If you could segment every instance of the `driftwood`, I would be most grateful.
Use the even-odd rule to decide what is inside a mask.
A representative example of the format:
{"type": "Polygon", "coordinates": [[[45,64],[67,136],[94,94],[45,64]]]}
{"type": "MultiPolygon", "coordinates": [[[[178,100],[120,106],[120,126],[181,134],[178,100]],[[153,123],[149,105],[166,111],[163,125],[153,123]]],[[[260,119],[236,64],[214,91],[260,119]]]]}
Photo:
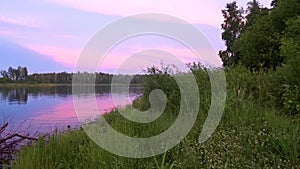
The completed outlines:
{"type": "Polygon", "coordinates": [[[11,131],[7,130],[8,124],[9,123],[6,123],[1,126],[0,127],[0,169],[2,165],[13,159],[16,153],[20,150],[21,146],[23,146],[27,144],[31,141],[36,141],[39,139],[32,137],[31,137],[28,135],[23,135],[19,133],[18,134],[18,130],[14,131],[11,131]]]}

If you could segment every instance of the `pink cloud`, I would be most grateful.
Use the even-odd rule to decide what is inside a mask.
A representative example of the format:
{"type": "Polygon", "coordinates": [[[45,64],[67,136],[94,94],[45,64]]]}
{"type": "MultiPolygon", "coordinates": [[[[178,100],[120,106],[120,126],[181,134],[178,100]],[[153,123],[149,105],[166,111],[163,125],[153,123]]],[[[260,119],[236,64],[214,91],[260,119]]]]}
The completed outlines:
{"type": "Polygon", "coordinates": [[[10,38],[23,39],[27,39],[31,37],[27,34],[29,33],[15,31],[9,30],[0,30],[0,35],[3,36],[10,38]]]}
{"type": "MultiPolygon", "coordinates": [[[[140,52],[144,50],[153,49],[161,50],[167,52],[168,52],[176,57],[182,61],[182,62],[187,63],[191,61],[204,61],[209,62],[214,65],[219,66],[220,62],[219,58],[213,49],[209,49],[203,48],[205,49],[200,49],[192,50],[184,46],[161,45],[154,46],[150,46],[144,45],[146,46],[129,46],[129,48],[127,52],[119,53],[119,55],[117,51],[112,51],[112,53],[109,53],[107,58],[115,59],[119,58],[120,59],[122,55],[124,59],[120,61],[122,61],[128,57],[136,53],[140,52]],[[196,52],[200,54],[200,56],[197,55],[193,52],[196,52]]],[[[163,55],[158,57],[163,60],[164,59],[163,55]]]]}
{"type": "MultiPolygon", "coordinates": [[[[95,71],[97,70],[105,72],[113,70],[117,71],[119,69],[120,73],[139,73],[146,68],[155,65],[159,66],[162,61],[165,65],[170,64],[174,64],[178,66],[182,70],[186,69],[185,63],[197,62],[199,61],[206,64],[217,66],[221,66],[222,64],[216,52],[209,49],[197,49],[201,56],[197,56],[190,49],[183,46],[178,46],[153,44],[135,45],[131,44],[129,45],[124,44],[110,51],[98,65],[98,69],[90,66],[95,64],[88,61],[86,63],[85,68],[90,71],[95,71]],[[144,50],[154,49],[163,51],[175,56],[165,56],[164,53],[158,52],[151,53],[151,51],[143,52],[144,50]],[[136,54],[141,53],[143,54],[136,54]]],[[[77,63],[78,58],[81,53],[81,49],[61,46],[56,46],[37,44],[23,44],[22,46],[29,49],[52,58],[56,61],[70,67],[74,67],[77,63]]],[[[95,53],[98,53],[95,51],[89,51],[96,57],[95,53]]],[[[99,58],[100,61],[100,55],[99,58]]]]}
{"type": "Polygon", "coordinates": [[[74,35],[69,34],[55,33],[50,33],[46,36],[49,36],[60,39],[76,40],[79,40],[79,37],[74,35]]]}
{"type": "Polygon", "coordinates": [[[221,66],[222,64],[222,63],[216,52],[212,49],[197,49],[193,51],[191,49],[184,47],[165,46],[160,47],[160,49],[167,51],[169,51],[176,56],[178,56],[183,62],[187,63],[195,61],[205,62],[208,64],[210,64],[216,66],[221,66]],[[198,56],[198,54],[199,52],[200,56],[198,56]],[[195,52],[197,53],[194,53],[195,52]]]}
{"type": "Polygon", "coordinates": [[[0,35],[10,35],[12,33],[9,31],[4,31],[0,30],[0,35]]]}
{"type": "Polygon", "coordinates": [[[170,1],[166,0],[129,0],[125,1],[113,0],[89,0],[85,1],[79,0],[49,0],[47,1],[70,7],[87,11],[99,13],[107,15],[126,16],[143,13],[159,13],[171,15],[185,20],[191,23],[196,24],[207,24],[215,26],[219,26],[222,21],[222,16],[216,0],[210,1],[188,0],[189,1],[175,0],[170,1]]]}
{"type": "Polygon", "coordinates": [[[14,24],[16,25],[29,27],[34,28],[39,28],[43,27],[42,24],[37,22],[37,21],[30,19],[26,18],[22,18],[10,17],[2,15],[1,17],[0,15],[0,22],[2,22],[10,24],[14,24]]]}
{"type": "Polygon", "coordinates": [[[162,61],[164,65],[175,64],[181,71],[187,70],[186,63],[199,62],[207,65],[216,66],[222,66],[222,62],[215,51],[208,49],[199,49],[198,52],[202,56],[198,56],[188,48],[181,47],[175,46],[159,46],[155,47],[139,46],[129,46],[129,49],[125,50],[113,50],[109,53],[104,58],[99,66],[99,70],[103,70],[107,69],[119,71],[119,73],[124,73],[121,71],[125,71],[127,73],[138,73],[148,67],[155,65],[159,67],[162,61]],[[148,51],[153,49],[160,50],[164,52],[150,51],[148,51]],[[163,53],[165,52],[170,54],[174,56],[163,53]]]}
{"type": "Polygon", "coordinates": [[[48,56],[52,58],[57,62],[61,63],[67,66],[74,66],[80,53],[80,49],[78,48],[71,48],[56,46],[47,45],[37,44],[21,44],[21,46],[36,52],[43,55],[48,56]]]}

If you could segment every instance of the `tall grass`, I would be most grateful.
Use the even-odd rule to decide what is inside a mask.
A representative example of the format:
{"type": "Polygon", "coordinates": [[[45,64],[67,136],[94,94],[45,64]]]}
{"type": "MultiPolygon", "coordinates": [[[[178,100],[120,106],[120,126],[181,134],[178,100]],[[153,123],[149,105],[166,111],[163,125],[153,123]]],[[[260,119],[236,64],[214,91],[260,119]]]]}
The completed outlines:
{"type": "MultiPolygon", "coordinates": [[[[100,148],[92,141],[88,137],[83,130],[70,130],[63,133],[57,133],[53,135],[47,140],[40,139],[37,145],[26,147],[18,154],[18,159],[12,162],[11,167],[14,168],[38,169],[43,168],[47,169],[90,168],[164,168],[300,168],[300,123],[299,118],[283,115],[276,105],[272,105],[272,97],[268,95],[269,90],[264,89],[270,84],[266,81],[256,82],[260,78],[265,79],[263,74],[254,75],[242,70],[236,71],[227,71],[228,88],[226,105],[223,117],[217,129],[209,140],[201,144],[197,140],[208,112],[210,104],[210,84],[205,70],[193,71],[199,84],[200,98],[200,110],[195,124],[187,136],[177,145],[163,154],[152,157],[140,159],[136,159],[121,157],[110,153],[100,148]]],[[[144,87],[144,95],[132,104],[139,109],[146,109],[150,107],[147,98],[149,92],[155,88],[159,88],[165,91],[170,99],[171,98],[163,115],[153,122],[146,124],[135,123],[126,119],[116,111],[106,114],[105,118],[113,128],[129,136],[136,137],[148,137],[159,134],[168,128],[175,120],[179,111],[178,102],[179,97],[177,89],[170,76],[162,75],[164,76],[150,76],[148,83],[144,87]]],[[[131,108],[125,108],[125,111],[131,112],[131,108]]]]}

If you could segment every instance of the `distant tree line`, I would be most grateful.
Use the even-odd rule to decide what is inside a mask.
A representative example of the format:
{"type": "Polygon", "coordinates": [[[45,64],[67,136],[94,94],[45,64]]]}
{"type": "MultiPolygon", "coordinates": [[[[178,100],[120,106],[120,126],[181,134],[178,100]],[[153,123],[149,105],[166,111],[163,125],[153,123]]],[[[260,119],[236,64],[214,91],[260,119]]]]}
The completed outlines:
{"type": "Polygon", "coordinates": [[[3,79],[8,80],[16,81],[20,80],[24,80],[26,79],[28,75],[28,71],[27,67],[24,67],[18,66],[16,69],[11,67],[9,67],[7,71],[4,70],[0,71],[0,73],[3,79]]]}
{"type": "MultiPolygon", "coordinates": [[[[5,70],[0,71],[1,74],[0,83],[41,83],[62,84],[71,84],[72,82],[73,77],[74,73],[61,72],[59,73],[35,73],[30,75],[29,76],[27,67],[23,67],[19,66],[16,69],[11,67],[9,67],[7,71],[5,70]]],[[[118,83],[123,83],[127,81],[131,81],[131,84],[141,84],[143,83],[144,75],[115,75],[106,73],[98,72],[93,73],[83,72],[77,72],[76,75],[83,75],[84,78],[82,78],[81,83],[86,83],[91,81],[94,77],[96,85],[97,84],[111,84],[114,75],[118,78],[113,82],[118,83]]]]}

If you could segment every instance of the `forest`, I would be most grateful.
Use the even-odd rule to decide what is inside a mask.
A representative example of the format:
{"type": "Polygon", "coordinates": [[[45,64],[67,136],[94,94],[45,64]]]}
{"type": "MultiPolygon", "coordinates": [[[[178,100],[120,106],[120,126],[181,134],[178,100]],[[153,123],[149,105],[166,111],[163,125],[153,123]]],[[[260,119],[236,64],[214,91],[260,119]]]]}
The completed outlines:
{"type": "MultiPolygon", "coordinates": [[[[143,75],[115,75],[107,73],[97,72],[93,73],[85,72],[69,73],[65,72],[55,73],[56,72],[50,73],[38,73],[28,74],[29,71],[27,67],[18,66],[17,68],[9,67],[7,71],[5,70],[0,71],[1,76],[0,80],[0,84],[3,83],[17,83],[38,84],[72,84],[72,79],[74,74],[79,75],[77,76],[83,75],[83,77],[89,77],[87,76],[94,77],[95,79],[95,84],[111,84],[113,76],[115,76],[117,80],[116,83],[120,83],[121,84],[126,81],[127,81],[132,78],[131,84],[142,84],[143,82],[143,75]]],[[[82,83],[87,83],[84,81],[82,81],[82,83]]]]}

